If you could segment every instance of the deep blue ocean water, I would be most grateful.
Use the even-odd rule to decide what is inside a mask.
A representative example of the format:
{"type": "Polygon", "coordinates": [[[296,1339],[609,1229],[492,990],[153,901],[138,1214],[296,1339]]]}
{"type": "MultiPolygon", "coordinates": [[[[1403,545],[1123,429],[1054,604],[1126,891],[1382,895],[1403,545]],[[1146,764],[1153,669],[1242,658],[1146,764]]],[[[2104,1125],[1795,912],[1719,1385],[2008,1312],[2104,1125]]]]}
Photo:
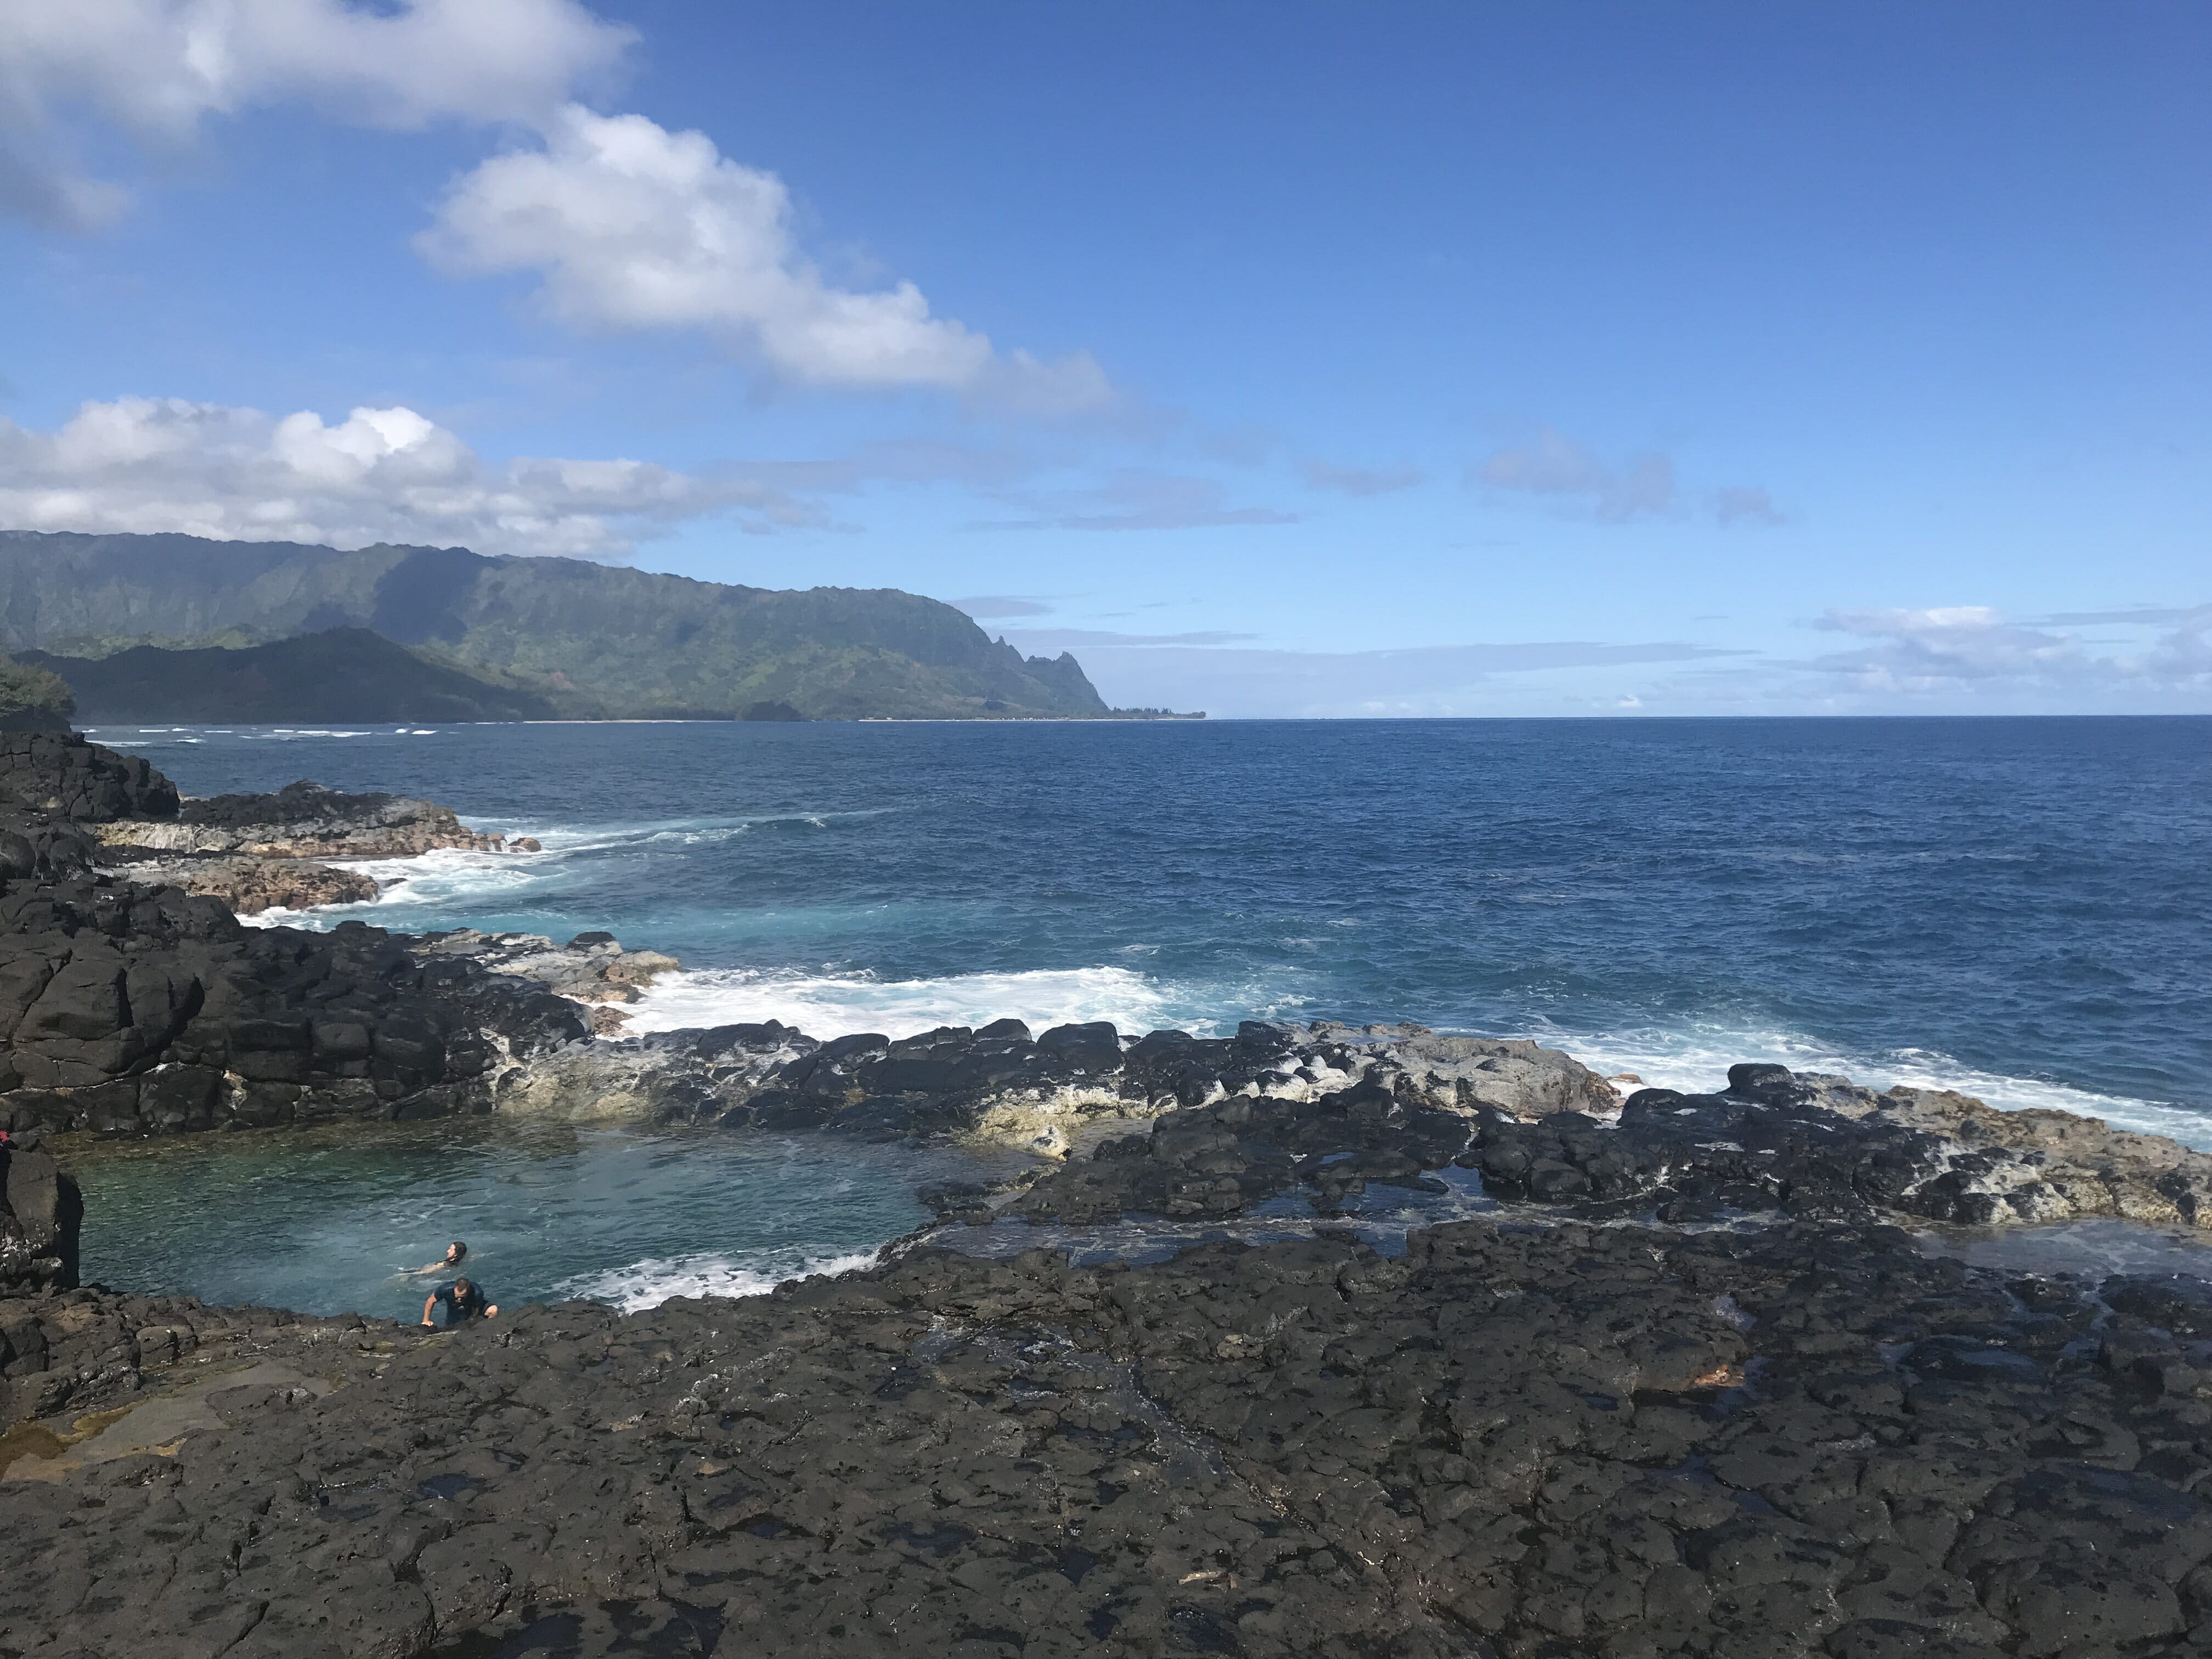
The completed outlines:
{"type": "MultiPolygon", "coordinates": [[[[462,926],[568,935],[595,927],[681,957],[688,971],[640,1006],[641,1028],[778,1017],[822,1036],[1017,1017],[1216,1030],[1248,1018],[1394,1020],[1540,1039],[1654,1083],[1711,1087],[1737,1059],[1966,1089],[2002,1106],[2059,1105],[2212,1147],[2212,718],[1077,724],[562,725],[315,731],[105,728],[94,736],[151,758],[191,793],[275,787],[296,779],[424,795],[455,806],[469,823],[541,838],[541,854],[441,854],[369,868],[389,885],[377,903],[289,920],[324,927],[350,914],[410,932],[462,926]]],[[[877,1218],[807,1243],[822,1257],[865,1247],[877,1218]]]]}

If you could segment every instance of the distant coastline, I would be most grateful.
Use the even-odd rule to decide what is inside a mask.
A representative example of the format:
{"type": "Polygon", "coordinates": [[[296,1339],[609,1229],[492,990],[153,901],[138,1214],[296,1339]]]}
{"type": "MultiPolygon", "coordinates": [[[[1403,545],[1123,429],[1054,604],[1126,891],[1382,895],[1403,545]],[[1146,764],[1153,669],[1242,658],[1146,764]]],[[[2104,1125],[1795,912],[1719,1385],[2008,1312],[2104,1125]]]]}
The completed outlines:
{"type": "Polygon", "coordinates": [[[558,556],[483,557],[465,549],[378,545],[350,551],[297,544],[217,541],[183,535],[106,535],[0,531],[0,580],[12,597],[0,623],[0,647],[70,684],[80,720],[425,720],[662,719],[750,720],[1159,718],[1170,711],[1109,708],[1073,654],[1028,657],[946,603],[895,589],[775,590],[712,582],[558,556]]]}

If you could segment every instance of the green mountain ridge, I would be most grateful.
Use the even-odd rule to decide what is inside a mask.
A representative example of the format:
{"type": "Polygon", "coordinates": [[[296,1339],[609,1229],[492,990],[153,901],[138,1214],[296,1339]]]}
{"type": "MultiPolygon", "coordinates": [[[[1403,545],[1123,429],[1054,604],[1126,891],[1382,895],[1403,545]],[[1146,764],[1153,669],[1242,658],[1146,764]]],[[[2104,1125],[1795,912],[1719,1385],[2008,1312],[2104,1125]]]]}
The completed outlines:
{"type": "MultiPolygon", "coordinates": [[[[763,590],[562,558],[489,557],[462,550],[381,544],[349,552],[300,544],[220,542],[182,535],[102,535],[0,531],[0,648],[88,660],[149,647],[169,652],[255,648],[333,629],[363,630],[483,686],[481,694],[448,684],[453,696],[525,699],[562,718],[738,718],[762,705],[783,704],[806,719],[1113,717],[1073,657],[1027,658],[945,603],[892,589],[763,590]]],[[[264,718],[310,718],[291,710],[264,718]]]]}
{"type": "Polygon", "coordinates": [[[364,629],[335,629],[256,646],[173,648],[141,644],[97,657],[74,657],[24,649],[16,660],[59,678],[75,695],[76,719],[88,725],[137,722],[334,722],[524,720],[556,718],[556,709],[546,698],[496,685],[422,657],[364,629]]]}

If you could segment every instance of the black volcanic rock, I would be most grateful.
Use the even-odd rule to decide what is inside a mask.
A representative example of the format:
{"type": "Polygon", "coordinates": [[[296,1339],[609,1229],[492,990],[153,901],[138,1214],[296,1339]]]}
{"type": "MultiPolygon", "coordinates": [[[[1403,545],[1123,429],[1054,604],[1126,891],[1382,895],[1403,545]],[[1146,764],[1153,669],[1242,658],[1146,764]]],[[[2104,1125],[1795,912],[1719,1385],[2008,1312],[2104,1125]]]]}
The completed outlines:
{"type": "MultiPolygon", "coordinates": [[[[76,1285],[82,1202],[75,1182],[49,1153],[37,1147],[35,1134],[0,1146],[0,1295],[43,1289],[64,1289],[76,1285]]],[[[0,1352],[0,1370],[4,1370],[8,1357],[0,1352]]]]}
{"type": "Polygon", "coordinates": [[[173,784],[139,757],[123,756],[67,732],[0,732],[0,808],[13,807],[36,815],[58,817],[79,823],[104,823],[124,818],[167,819],[176,816],[179,799],[173,784]]]}
{"type": "MultiPolygon", "coordinates": [[[[1626,1100],[1570,1057],[1527,1042],[1440,1036],[1418,1028],[1247,1024],[1233,1036],[953,1027],[817,1040],[775,1023],[589,1042],[574,1004],[523,975],[589,988],[628,958],[606,938],[242,927],[223,905],[118,878],[58,802],[98,812],[105,784],[31,787],[42,805],[0,809],[0,1122],[28,1132],[5,1153],[0,1212],[0,1656],[1355,1656],[1356,1659],[2132,1659],[2212,1650],[2212,1286],[2185,1275],[2006,1275],[1923,1255],[1891,1218],[2022,1221],[2103,1213],[2212,1224],[2212,1158],[2061,1113],[2002,1114],[1962,1097],[1744,1065],[1713,1095],[1640,1089],[1626,1100]],[[926,1194],[973,1248],[1218,1218],[1296,1196],[1310,1235],[1279,1243],[1210,1243],[1146,1266],[1042,1249],[980,1261],[923,1243],[893,1248],[872,1272],[623,1316],[592,1304],[508,1309],[489,1325],[434,1334],[73,1287],[78,1201],[40,1127],[119,1134],[557,1105],[578,1094],[647,1120],[917,1137],[949,1131],[1044,1146],[1068,1155],[1015,1187],[926,1194]],[[1384,1256],[1332,1221],[1363,1188],[1472,1174],[1503,1207],[1494,1218],[1416,1231],[1384,1256]]],[[[64,747],[27,767],[33,778],[116,780],[125,800],[159,805],[159,775],[64,747]]]]}
{"type": "Polygon", "coordinates": [[[0,1490],[0,1651],[318,1655],[1023,1655],[1373,1656],[1397,1659],[1754,1655],[1793,1659],[2179,1654],[2212,1633],[2212,1477],[2191,1349],[2063,1279],[2008,1279],[1922,1255],[1893,1228],[1788,1225],[1747,1234],[1467,1222],[1415,1233],[1397,1259],[1331,1235],[1260,1247],[1208,1244],[1153,1266],[1075,1267],[1042,1250],[994,1262],[918,1249],[867,1274],[805,1281],[748,1301],[678,1301],[628,1318],[588,1304],[523,1309],[453,1335],[82,1291],[0,1302],[14,1392],[83,1412],[145,1400],[192,1425],[156,1455],[132,1450],[131,1417],[77,1444],[40,1441],[0,1490]]]}
{"type": "Polygon", "coordinates": [[[95,819],[133,805],[162,814],[125,828],[177,830],[174,788],[149,768],[79,739],[64,744],[43,737],[0,738],[0,762],[15,757],[15,793],[38,810],[0,810],[0,1128],[137,1133],[273,1124],[332,1115],[417,1116],[489,1110],[501,1075],[542,1050],[583,1037],[587,1029],[577,1004],[469,960],[421,957],[392,936],[355,921],[325,933],[245,927],[221,901],[119,878],[94,867],[103,853],[63,810],[95,819]]]}

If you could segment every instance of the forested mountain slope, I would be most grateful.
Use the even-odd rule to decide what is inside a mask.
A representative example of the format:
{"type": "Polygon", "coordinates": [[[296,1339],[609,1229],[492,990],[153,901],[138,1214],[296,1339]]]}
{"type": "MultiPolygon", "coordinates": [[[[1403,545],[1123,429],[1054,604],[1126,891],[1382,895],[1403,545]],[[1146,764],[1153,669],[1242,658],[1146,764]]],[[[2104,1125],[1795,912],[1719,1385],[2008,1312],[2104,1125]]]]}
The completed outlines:
{"type": "Polygon", "coordinates": [[[100,657],[133,645],[243,647],[338,628],[368,629],[420,656],[570,717],[733,717],[765,702],[783,702],[809,718],[1099,716],[1109,713],[1073,657],[1025,658],[945,603],[892,589],[757,589],[562,558],[484,557],[464,550],[380,545],[349,552],[296,544],[221,542],[185,536],[0,532],[0,647],[100,657]]]}

